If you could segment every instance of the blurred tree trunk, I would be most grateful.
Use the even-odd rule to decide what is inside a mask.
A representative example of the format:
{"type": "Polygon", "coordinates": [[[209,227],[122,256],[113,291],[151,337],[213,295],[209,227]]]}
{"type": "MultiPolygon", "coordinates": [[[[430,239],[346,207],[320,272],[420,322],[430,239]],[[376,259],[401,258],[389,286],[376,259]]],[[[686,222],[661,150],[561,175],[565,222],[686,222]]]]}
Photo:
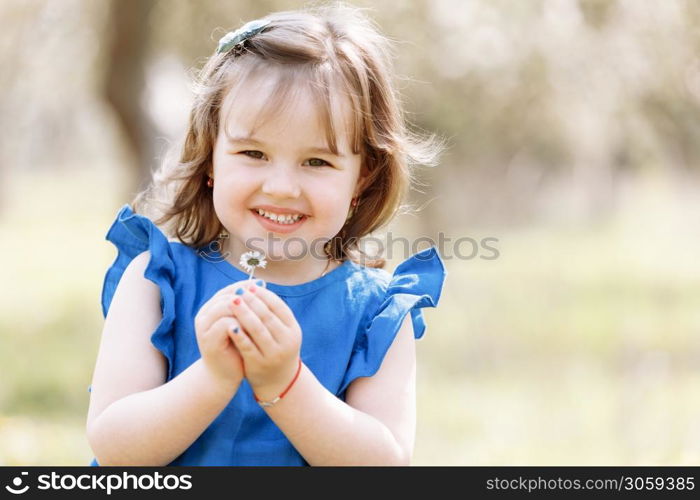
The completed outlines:
{"type": "Polygon", "coordinates": [[[132,190],[140,190],[146,186],[155,162],[155,128],[142,107],[142,94],[146,81],[145,68],[146,52],[148,48],[148,18],[153,5],[153,0],[110,0],[110,15],[108,20],[111,36],[108,42],[108,56],[104,92],[105,99],[112,107],[116,115],[130,160],[130,165],[125,166],[133,171],[132,190]]]}

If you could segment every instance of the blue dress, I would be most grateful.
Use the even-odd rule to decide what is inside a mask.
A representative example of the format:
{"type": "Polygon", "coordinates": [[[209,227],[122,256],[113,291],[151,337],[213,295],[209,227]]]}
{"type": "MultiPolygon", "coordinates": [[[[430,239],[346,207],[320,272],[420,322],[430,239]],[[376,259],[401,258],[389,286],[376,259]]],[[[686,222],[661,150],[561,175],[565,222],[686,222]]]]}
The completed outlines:
{"type": "MultiPolygon", "coordinates": [[[[347,386],[358,377],[369,377],[377,372],[407,313],[411,314],[415,338],[421,338],[426,330],[421,307],[435,307],[438,303],[446,273],[442,260],[433,246],[403,261],[392,275],[383,270],[361,266],[349,260],[320,278],[299,285],[279,285],[267,282],[267,288],[281,297],[293,312],[302,330],[301,359],[324,387],[344,401],[347,386]]],[[[132,259],[147,249],[151,256],[143,276],[157,284],[161,293],[162,320],[151,336],[151,342],[168,360],[168,382],[201,357],[196,340],[193,322],[197,312],[219,289],[249,277],[215,252],[192,248],[179,242],[169,241],[153,222],[123,205],[106,236],[118,249],[118,256],[106,273],[102,294],[102,309],[105,317],[122,274],[132,259]]],[[[245,378],[232,400],[195,442],[169,465],[195,466],[246,465],[309,465],[255,400],[250,386],[245,378]]],[[[90,465],[99,465],[94,458],[90,465]]]]}

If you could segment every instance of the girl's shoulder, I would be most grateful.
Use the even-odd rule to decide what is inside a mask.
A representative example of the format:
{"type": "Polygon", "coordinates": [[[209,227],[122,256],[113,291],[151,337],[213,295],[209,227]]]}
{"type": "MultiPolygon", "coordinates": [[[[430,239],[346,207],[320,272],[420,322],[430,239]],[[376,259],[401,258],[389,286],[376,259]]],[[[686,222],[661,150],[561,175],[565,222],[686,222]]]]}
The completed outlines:
{"type": "Polygon", "coordinates": [[[425,307],[436,307],[439,301],[446,274],[444,265],[436,249],[431,247],[414,255],[399,263],[391,274],[386,270],[363,267],[353,263],[354,272],[351,276],[349,289],[354,298],[363,296],[367,299],[361,306],[365,309],[358,327],[353,348],[353,355],[337,394],[342,394],[352,381],[360,377],[370,377],[376,373],[406,318],[410,315],[413,334],[416,339],[422,338],[426,330],[426,324],[422,311],[425,307]]]}
{"type": "Polygon", "coordinates": [[[408,292],[420,288],[440,288],[447,273],[443,261],[435,247],[430,247],[407,258],[399,263],[392,272],[379,268],[373,268],[354,263],[352,265],[358,285],[379,290],[383,292],[408,292]]]}
{"type": "Polygon", "coordinates": [[[348,280],[348,289],[355,296],[365,296],[375,307],[369,307],[370,315],[375,315],[387,309],[402,309],[401,304],[412,303],[414,307],[435,307],[439,300],[447,273],[443,262],[436,248],[430,247],[411,256],[398,264],[392,272],[383,269],[367,267],[352,262],[352,270],[348,280]]]}
{"type": "Polygon", "coordinates": [[[113,243],[119,251],[128,257],[133,258],[144,251],[149,250],[151,254],[151,259],[171,259],[176,258],[193,259],[197,257],[198,249],[192,248],[173,238],[169,238],[153,221],[146,216],[133,211],[129,204],[125,204],[119,210],[111,226],[108,231],[105,239],[113,243]]]}
{"type": "Polygon", "coordinates": [[[182,268],[191,268],[197,258],[196,250],[174,240],[168,239],[158,226],[145,216],[134,212],[127,203],[120,208],[106,235],[105,239],[113,244],[117,250],[117,256],[107,272],[103,288],[102,297],[103,314],[106,315],[117,286],[125,270],[136,257],[145,252],[149,252],[149,258],[143,275],[158,285],[161,290],[161,294],[165,296],[172,288],[178,276],[184,274],[178,271],[182,268]]]}

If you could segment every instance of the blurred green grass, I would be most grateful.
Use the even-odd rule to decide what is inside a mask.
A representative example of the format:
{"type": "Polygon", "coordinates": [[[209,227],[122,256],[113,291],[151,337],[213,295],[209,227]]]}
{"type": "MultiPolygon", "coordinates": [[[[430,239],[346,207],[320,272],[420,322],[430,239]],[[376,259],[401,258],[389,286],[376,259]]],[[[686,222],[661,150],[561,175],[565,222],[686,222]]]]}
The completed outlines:
{"type": "MultiPolygon", "coordinates": [[[[426,309],[427,335],[418,342],[418,427],[414,465],[672,464],[700,463],[700,276],[696,257],[700,252],[700,237],[694,229],[700,221],[700,197],[654,179],[624,191],[613,215],[596,223],[552,221],[526,227],[452,228],[453,234],[498,238],[499,260],[445,260],[449,274],[438,309],[426,309]]],[[[115,249],[103,239],[118,209],[124,202],[124,180],[110,170],[56,174],[13,174],[11,196],[0,219],[0,255],[3,259],[0,296],[0,360],[4,375],[0,390],[0,465],[84,465],[93,457],[84,435],[89,386],[101,330],[100,292],[105,271],[115,257],[115,249]]],[[[401,221],[396,226],[410,233],[409,221],[401,221]]]]}
{"type": "Polygon", "coordinates": [[[104,237],[120,203],[117,196],[125,184],[116,171],[97,169],[91,171],[38,172],[33,174],[11,173],[9,199],[4,200],[0,221],[0,255],[8,265],[2,267],[0,280],[4,285],[0,291],[0,361],[4,375],[0,390],[0,465],[36,464],[79,465],[90,463],[90,452],[84,431],[90,383],[102,325],[100,295],[104,273],[115,257],[114,248],[104,237]]]}

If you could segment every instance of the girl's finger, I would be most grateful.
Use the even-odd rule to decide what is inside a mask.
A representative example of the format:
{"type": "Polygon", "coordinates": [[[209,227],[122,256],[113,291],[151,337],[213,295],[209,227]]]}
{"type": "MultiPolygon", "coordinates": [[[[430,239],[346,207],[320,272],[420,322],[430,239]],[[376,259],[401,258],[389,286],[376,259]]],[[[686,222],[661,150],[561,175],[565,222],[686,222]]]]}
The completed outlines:
{"type": "Polygon", "coordinates": [[[204,308],[208,306],[211,307],[211,305],[223,296],[226,296],[235,292],[237,289],[242,288],[249,286],[254,283],[256,283],[260,286],[265,286],[264,280],[242,280],[226,286],[220,289],[209,298],[206,304],[202,307],[202,311],[204,311],[204,308]]]}
{"type": "Polygon", "coordinates": [[[251,280],[248,279],[239,281],[222,289],[224,293],[230,292],[234,292],[240,288],[246,288],[252,285],[259,287],[265,288],[267,286],[265,280],[255,278],[251,280]]]}
{"type": "Polygon", "coordinates": [[[250,338],[263,356],[272,352],[275,347],[275,341],[266,327],[242,297],[238,296],[233,301],[235,316],[244,328],[250,338]]]}
{"type": "Polygon", "coordinates": [[[221,295],[235,292],[236,289],[251,285],[254,281],[248,280],[240,280],[242,281],[235,282],[222,288],[215,293],[211,298],[221,295]]]}
{"type": "Polygon", "coordinates": [[[266,288],[256,287],[256,294],[260,300],[264,302],[272,313],[285,325],[290,328],[294,327],[296,324],[296,319],[288,305],[276,294],[266,288]]]}
{"type": "Polygon", "coordinates": [[[225,348],[228,341],[229,333],[230,330],[235,327],[241,327],[235,318],[229,317],[221,317],[211,325],[209,329],[205,331],[201,341],[203,344],[215,349],[221,349],[225,348]]]}
{"type": "Polygon", "coordinates": [[[229,331],[229,336],[241,355],[244,359],[258,363],[262,360],[262,354],[243,328],[239,326],[238,327],[234,326],[229,331]]]}
{"type": "Polygon", "coordinates": [[[289,328],[272,312],[264,301],[259,296],[264,289],[254,287],[250,287],[243,296],[250,308],[257,316],[270,333],[274,340],[278,343],[283,343],[288,335],[289,328]]]}
{"type": "Polygon", "coordinates": [[[220,294],[216,299],[208,301],[202,308],[198,314],[199,327],[204,331],[208,329],[220,318],[226,316],[232,317],[234,314],[234,310],[232,304],[232,300],[236,295],[232,292],[228,292],[224,294],[220,294]]]}

